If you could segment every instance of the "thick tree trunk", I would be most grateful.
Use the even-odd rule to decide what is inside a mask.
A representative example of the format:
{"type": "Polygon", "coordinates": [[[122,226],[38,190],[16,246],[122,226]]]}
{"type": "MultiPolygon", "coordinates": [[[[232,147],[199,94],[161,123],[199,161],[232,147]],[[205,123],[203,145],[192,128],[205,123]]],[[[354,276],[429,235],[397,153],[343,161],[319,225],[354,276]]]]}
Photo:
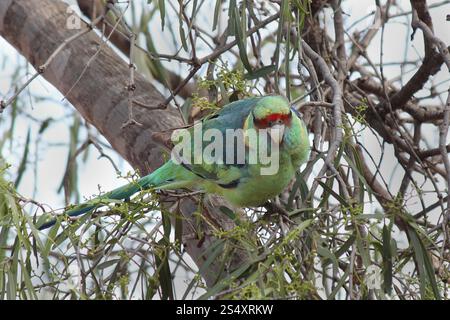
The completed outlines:
{"type": "MultiPolygon", "coordinates": [[[[117,152],[142,174],[147,174],[162,164],[162,153],[157,142],[152,139],[152,133],[181,125],[181,120],[177,111],[170,107],[166,110],[147,110],[138,107],[134,108],[135,119],[142,123],[143,127],[132,125],[122,129],[122,125],[128,120],[128,96],[127,85],[130,75],[128,64],[124,61],[92,31],[65,45],[42,75],[62,93],[88,122],[97,128],[117,152]]],[[[61,44],[79,31],[66,28],[66,20],[72,13],[68,13],[66,4],[58,0],[0,0],[0,35],[12,45],[38,70],[61,44]]],[[[197,224],[191,214],[197,206],[186,199],[181,205],[185,220],[183,224],[183,241],[187,252],[200,269],[205,260],[204,251],[214,240],[207,224],[201,224],[202,231],[194,229],[197,224]],[[199,240],[198,234],[203,235],[199,240]]],[[[136,73],[134,99],[155,107],[166,99],[144,77],[136,73]]],[[[219,262],[206,268],[203,276],[209,286],[213,285],[217,279],[219,262]]],[[[216,224],[233,228],[233,223],[221,214],[210,209],[209,215],[216,224]]],[[[233,264],[239,264],[239,254],[233,264]]],[[[82,28],[89,27],[82,24],[82,28]]]]}

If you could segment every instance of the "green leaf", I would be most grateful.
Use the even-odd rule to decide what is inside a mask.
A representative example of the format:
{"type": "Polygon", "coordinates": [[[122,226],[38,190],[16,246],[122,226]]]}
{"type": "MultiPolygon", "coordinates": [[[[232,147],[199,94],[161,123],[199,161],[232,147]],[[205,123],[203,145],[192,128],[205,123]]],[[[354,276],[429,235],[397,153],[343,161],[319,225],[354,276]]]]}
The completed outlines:
{"type": "Polygon", "coordinates": [[[217,27],[220,11],[222,0],[216,0],[216,2],[214,12],[213,24],[212,31],[214,31],[217,27]]]}
{"type": "Polygon", "coordinates": [[[176,214],[175,219],[175,240],[180,246],[183,242],[182,238],[183,232],[183,216],[182,218],[181,214],[176,214]]]}
{"type": "MultiPolygon", "coordinates": [[[[363,175],[363,171],[364,171],[363,167],[362,162],[357,151],[355,150],[353,146],[350,146],[355,162],[352,161],[350,157],[344,154],[343,156],[344,158],[352,169],[354,173],[356,173],[358,177],[360,183],[360,187],[361,191],[366,190],[368,193],[370,201],[372,201],[372,196],[373,192],[371,187],[369,183],[368,183],[363,175]]],[[[359,199],[362,203],[364,200],[364,192],[361,192],[361,198],[359,199]]]]}
{"type": "Polygon", "coordinates": [[[165,1],[163,0],[158,0],[159,10],[160,10],[161,22],[161,27],[164,32],[165,20],[165,1]]]}
{"type": "Polygon", "coordinates": [[[163,211],[162,214],[162,219],[164,232],[164,236],[166,239],[170,239],[171,229],[170,213],[163,211]]]}
{"type": "Polygon", "coordinates": [[[234,221],[235,219],[236,221],[236,216],[235,212],[227,207],[224,206],[220,206],[219,208],[221,212],[228,216],[228,217],[234,221]]]}
{"type": "Polygon", "coordinates": [[[360,255],[362,259],[363,264],[366,268],[370,266],[371,264],[371,262],[369,252],[367,245],[367,241],[364,239],[362,239],[359,233],[360,232],[357,232],[356,241],[356,246],[360,255]]]}
{"type": "Polygon", "coordinates": [[[234,24],[235,32],[235,36],[236,38],[239,51],[239,55],[243,64],[247,71],[251,74],[253,73],[252,68],[248,59],[246,47],[246,30],[241,27],[242,25],[241,21],[239,17],[239,12],[237,7],[235,7],[234,12],[232,16],[232,21],[234,24]]]}
{"type": "Polygon", "coordinates": [[[28,129],[25,145],[21,161],[19,167],[17,177],[15,181],[14,186],[16,189],[19,185],[21,180],[26,169],[29,151],[30,137],[30,129],[28,129]]]}
{"type": "Polygon", "coordinates": [[[161,300],[174,299],[172,281],[172,277],[169,264],[169,247],[168,249],[169,244],[167,239],[163,238],[157,243],[162,249],[160,254],[154,254],[157,270],[158,278],[161,290],[161,300]]]}
{"type": "MultiPolygon", "coordinates": [[[[352,234],[350,236],[339,249],[335,251],[333,255],[338,259],[340,257],[346,252],[348,251],[348,250],[353,244],[356,239],[356,235],[352,234]]],[[[333,262],[333,261],[329,259],[325,259],[322,263],[324,267],[328,265],[333,262]]]]}
{"type": "Polygon", "coordinates": [[[36,300],[38,299],[35,288],[34,287],[32,283],[30,272],[29,268],[25,265],[23,261],[20,262],[21,266],[21,275],[23,282],[23,283],[29,294],[26,298],[27,299],[31,299],[36,300]]]}
{"type": "Polygon", "coordinates": [[[49,126],[50,124],[53,120],[53,118],[48,118],[46,119],[42,122],[38,132],[38,134],[42,134],[49,126]]]}
{"type": "Polygon", "coordinates": [[[384,287],[384,291],[390,295],[392,291],[392,264],[391,241],[391,225],[389,228],[384,224],[382,233],[383,237],[383,267],[384,287]]]}
{"type": "Polygon", "coordinates": [[[276,70],[276,66],[274,65],[270,65],[268,66],[264,66],[256,70],[249,73],[244,74],[244,79],[249,80],[253,80],[255,79],[264,77],[268,75],[276,70]]]}
{"type": "MultiPolygon", "coordinates": [[[[290,86],[291,88],[290,80],[291,82],[290,71],[290,60],[289,56],[290,52],[290,32],[286,32],[285,51],[285,76],[286,96],[289,101],[291,101],[291,93],[290,86]]],[[[284,18],[287,22],[287,30],[291,30],[290,12],[289,7],[290,9],[289,2],[290,1],[283,1],[282,6],[283,14],[284,18]]]]}
{"type": "Polygon", "coordinates": [[[318,246],[317,249],[317,253],[324,258],[322,265],[324,266],[329,263],[327,262],[329,261],[332,263],[336,271],[338,269],[339,265],[338,261],[336,257],[329,249],[322,246],[318,246]]]}
{"type": "Polygon", "coordinates": [[[304,14],[306,14],[308,13],[308,9],[307,5],[308,1],[305,2],[307,3],[302,3],[302,1],[300,0],[292,0],[293,4],[304,14]]]}
{"type": "Polygon", "coordinates": [[[435,298],[436,299],[441,300],[440,294],[435,277],[434,270],[430,258],[424,245],[413,225],[409,224],[407,230],[414,253],[416,262],[418,268],[418,272],[420,280],[420,288],[422,300],[426,298],[426,292],[427,284],[430,284],[435,298]]]}
{"type": "Polygon", "coordinates": [[[336,286],[331,293],[327,298],[329,300],[330,300],[334,299],[336,295],[342,287],[345,284],[350,273],[350,263],[349,265],[342,276],[338,282],[336,286]]]}
{"type": "Polygon", "coordinates": [[[179,27],[179,28],[181,43],[182,41],[182,46],[184,50],[188,52],[189,50],[188,45],[186,39],[186,35],[183,27],[181,23],[179,27]]]}
{"type": "Polygon", "coordinates": [[[181,107],[181,112],[185,123],[189,123],[189,119],[191,114],[192,106],[192,100],[191,98],[187,98],[181,107]]]}
{"type": "MultiPolygon", "coordinates": [[[[329,183],[327,180],[327,184],[319,180],[317,180],[318,182],[322,187],[326,193],[333,195],[334,198],[339,201],[340,204],[346,207],[350,207],[347,201],[340,195],[335,192],[328,184],[329,183]]],[[[332,180],[330,178],[330,180],[332,184],[332,180]]],[[[325,197],[326,196],[323,196],[323,200],[325,197]]]]}
{"type": "Polygon", "coordinates": [[[236,0],[230,0],[228,12],[228,23],[227,30],[230,36],[235,36],[236,30],[235,24],[235,20],[233,17],[236,8],[237,8],[236,4],[236,0]]]}
{"type": "Polygon", "coordinates": [[[17,116],[18,112],[18,105],[19,101],[20,100],[16,99],[12,102],[11,107],[11,121],[10,128],[8,131],[8,135],[10,139],[10,148],[12,148],[13,144],[13,140],[14,131],[16,123],[17,116]]]}
{"type": "Polygon", "coordinates": [[[120,258],[116,258],[118,259],[114,259],[103,262],[97,265],[96,269],[101,270],[105,269],[114,265],[118,264],[121,260],[120,258]]]}

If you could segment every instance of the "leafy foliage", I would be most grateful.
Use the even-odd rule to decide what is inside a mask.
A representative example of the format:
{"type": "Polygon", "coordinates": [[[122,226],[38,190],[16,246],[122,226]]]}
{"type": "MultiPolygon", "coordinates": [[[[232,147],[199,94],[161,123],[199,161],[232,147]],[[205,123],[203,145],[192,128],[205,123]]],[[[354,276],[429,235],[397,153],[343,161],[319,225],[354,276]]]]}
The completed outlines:
{"type": "MultiPolygon", "coordinates": [[[[298,172],[289,189],[277,199],[262,207],[240,211],[221,208],[236,226],[229,229],[209,219],[201,196],[183,191],[165,194],[176,199],[174,208],[167,208],[158,193],[144,192],[125,202],[109,202],[105,208],[76,219],[58,216],[58,223],[46,233],[35,229],[40,218],[49,214],[48,206],[23,196],[20,191],[31,171],[37,172],[41,138],[59,121],[65,121],[71,133],[64,146],[67,150],[67,162],[60,188],[66,204],[80,201],[77,174],[80,155],[85,162],[93,145],[103,157],[110,159],[109,148],[79,116],[71,112],[58,119],[48,117],[32,120],[36,130],[29,129],[23,142],[17,135],[17,118],[31,118],[27,110],[28,99],[34,102],[43,99],[32,92],[30,97],[19,96],[0,118],[0,153],[11,155],[20,147],[16,171],[0,160],[0,299],[154,299],[224,298],[228,299],[448,299],[449,285],[448,209],[443,196],[449,193],[440,164],[421,156],[421,149],[430,139],[421,135],[419,118],[412,118],[413,109],[382,110],[374,115],[373,110],[383,104],[391,88],[384,88],[384,80],[373,85],[364,76],[377,80],[378,71],[362,49],[355,61],[364,60],[340,75],[342,65],[338,49],[331,50],[330,38],[311,39],[311,34],[326,33],[331,9],[306,0],[256,1],[191,1],[122,1],[108,17],[122,30],[132,30],[145,48],[138,46],[133,58],[139,71],[152,77],[179,109],[184,122],[191,122],[232,101],[251,95],[281,93],[289,98],[293,106],[301,111],[310,129],[314,147],[308,164],[298,172]],[[183,238],[183,217],[177,209],[184,198],[197,198],[195,237],[201,241],[212,240],[201,254],[202,263],[195,265],[187,254],[183,238]],[[303,39],[317,51],[345,91],[342,122],[338,124],[332,107],[336,106],[331,87],[315,61],[305,53],[303,39]],[[386,171],[381,166],[387,153],[397,162],[386,171]],[[168,43],[170,54],[164,54],[158,44],[162,37],[168,43]],[[212,271],[217,279],[208,285],[202,275],[212,271]],[[336,153],[327,164],[329,151],[336,141],[336,153]],[[203,234],[201,225],[209,225],[213,234],[203,234]],[[398,141],[400,136],[412,144],[407,149],[398,141]],[[373,148],[365,143],[365,139],[375,141],[373,148]],[[397,165],[401,167],[402,179],[398,179],[397,165]],[[339,141],[336,132],[343,133],[339,141]],[[158,39],[154,30],[162,34],[158,39]]],[[[19,67],[11,82],[18,83],[24,69],[19,67]]],[[[358,45],[346,29],[347,46],[358,45]]],[[[422,126],[436,124],[428,118],[422,126]]],[[[336,17],[340,7],[333,9],[336,17]]]]}

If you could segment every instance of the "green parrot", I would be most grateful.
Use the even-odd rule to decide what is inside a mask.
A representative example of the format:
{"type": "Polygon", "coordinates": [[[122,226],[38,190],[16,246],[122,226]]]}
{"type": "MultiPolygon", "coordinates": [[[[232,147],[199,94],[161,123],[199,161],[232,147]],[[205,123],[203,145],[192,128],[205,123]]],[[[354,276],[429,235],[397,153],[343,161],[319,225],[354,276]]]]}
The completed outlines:
{"type": "MultiPolygon", "coordinates": [[[[220,195],[235,207],[253,207],[258,206],[281,193],[291,180],[299,166],[307,160],[310,148],[307,129],[298,112],[290,107],[288,101],[280,96],[265,96],[244,99],[227,105],[188,128],[181,129],[173,135],[174,146],[171,159],[152,173],[124,186],[120,187],[66,211],[67,216],[77,216],[88,212],[105,204],[110,200],[118,200],[127,199],[139,191],[148,189],[167,190],[182,189],[199,190],[207,193],[220,195]]],[[[55,224],[55,219],[42,224],[39,229],[45,229],[55,224]]]]}

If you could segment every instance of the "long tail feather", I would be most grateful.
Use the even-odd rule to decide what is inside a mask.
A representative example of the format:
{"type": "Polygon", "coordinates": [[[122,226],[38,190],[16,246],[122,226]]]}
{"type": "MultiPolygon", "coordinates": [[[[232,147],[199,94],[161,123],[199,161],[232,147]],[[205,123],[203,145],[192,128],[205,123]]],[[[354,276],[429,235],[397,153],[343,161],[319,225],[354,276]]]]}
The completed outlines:
{"type": "MultiPolygon", "coordinates": [[[[64,214],[71,217],[79,216],[103,205],[105,200],[122,200],[130,197],[137,192],[150,188],[162,188],[166,185],[173,184],[180,172],[180,167],[170,161],[165,164],[150,174],[139,179],[139,180],[115,189],[105,194],[79,205],[72,209],[67,210],[64,214]]],[[[51,221],[46,222],[39,227],[39,230],[43,230],[52,226],[56,223],[56,219],[49,220],[51,221]]]]}

